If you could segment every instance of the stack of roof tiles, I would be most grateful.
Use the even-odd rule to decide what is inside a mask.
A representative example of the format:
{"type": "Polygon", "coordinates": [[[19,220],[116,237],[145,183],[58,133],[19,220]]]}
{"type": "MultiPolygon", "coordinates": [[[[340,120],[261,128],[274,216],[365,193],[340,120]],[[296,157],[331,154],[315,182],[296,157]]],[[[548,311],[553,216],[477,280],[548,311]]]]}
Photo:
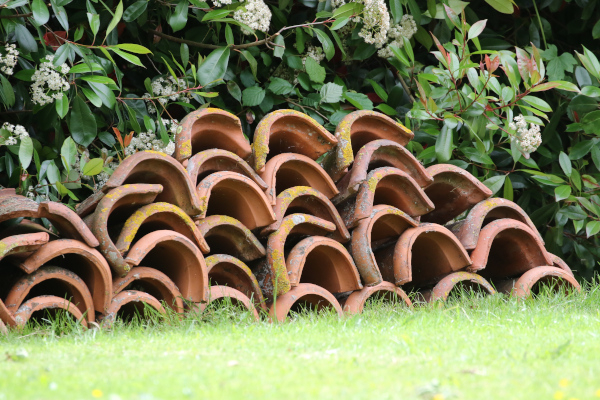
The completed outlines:
{"type": "Polygon", "coordinates": [[[261,309],[273,319],[284,320],[291,311],[305,305],[315,309],[331,307],[340,314],[361,312],[367,299],[377,294],[413,306],[406,292],[414,292],[424,301],[445,300],[454,288],[465,285],[493,295],[497,290],[522,297],[528,296],[538,283],[551,280],[572,290],[581,290],[567,264],[544,249],[544,242],[526,213],[512,201],[491,197],[491,191],[466,171],[446,163],[424,168],[404,146],[413,138],[412,132],[383,114],[356,110],[340,121],[334,136],[307,115],[291,110],[272,111],[257,125],[252,146],[244,136],[238,117],[222,110],[206,108],[187,115],[176,138],[175,157],[147,150],[125,158],[102,189],[77,206],[76,213],[61,203],[49,202],[38,204],[7,189],[0,191],[0,320],[10,326],[24,325],[34,314],[47,309],[66,309],[85,325],[96,320],[110,325],[118,315],[128,315],[144,303],[162,312],[166,306],[180,312],[204,309],[209,302],[229,297],[258,316],[261,309]],[[30,220],[46,218],[54,229],[50,230],[30,220]]]}

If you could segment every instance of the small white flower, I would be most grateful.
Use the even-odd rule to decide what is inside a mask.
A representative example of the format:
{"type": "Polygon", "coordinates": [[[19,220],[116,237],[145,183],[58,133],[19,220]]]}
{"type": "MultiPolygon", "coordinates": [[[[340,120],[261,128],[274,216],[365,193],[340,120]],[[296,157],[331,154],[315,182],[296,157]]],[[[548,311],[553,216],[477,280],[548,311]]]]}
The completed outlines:
{"type": "MultiPolygon", "coordinates": [[[[250,28],[264,32],[268,32],[270,25],[272,14],[268,6],[265,4],[263,0],[242,0],[241,2],[243,6],[234,12],[233,18],[237,21],[248,25],[250,28]]],[[[247,35],[252,33],[243,29],[242,28],[243,33],[247,35]]]]}
{"type": "Polygon", "coordinates": [[[520,149],[525,158],[529,158],[530,154],[536,151],[541,144],[542,140],[540,129],[540,126],[532,123],[531,122],[528,130],[527,123],[523,115],[517,115],[509,125],[509,129],[516,131],[515,135],[511,136],[511,140],[515,140],[519,149],[520,149]]]}
{"type": "Polygon", "coordinates": [[[358,35],[363,38],[366,43],[373,44],[378,48],[381,48],[387,41],[387,36],[390,25],[390,16],[384,0],[363,0],[364,8],[362,18],[363,26],[358,35]]]}
{"type": "MultiPolygon", "coordinates": [[[[391,26],[388,32],[388,38],[392,40],[383,48],[378,51],[378,55],[383,58],[388,58],[393,57],[393,53],[391,50],[390,46],[398,48],[402,48],[404,44],[403,38],[410,40],[417,31],[417,26],[412,15],[405,14],[398,25],[391,26]]],[[[393,23],[390,20],[390,26],[393,23]]]]}
{"type": "Polygon", "coordinates": [[[33,83],[31,87],[32,98],[32,102],[41,106],[52,103],[62,96],[62,92],[69,90],[70,84],[64,76],[70,69],[66,63],[57,67],[53,65],[54,56],[47,55],[44,62],[42,62],[32,76],[33,83]]]}
{"type": "Polygon", "coordinates": [[[6,54],[4,55],[0,54],[0,71],[5,74],[9,76],[13,74],[13,68],[17,65],[19,52],[16,48],[15,44],[6,43],[5,48],[6,54]]]}

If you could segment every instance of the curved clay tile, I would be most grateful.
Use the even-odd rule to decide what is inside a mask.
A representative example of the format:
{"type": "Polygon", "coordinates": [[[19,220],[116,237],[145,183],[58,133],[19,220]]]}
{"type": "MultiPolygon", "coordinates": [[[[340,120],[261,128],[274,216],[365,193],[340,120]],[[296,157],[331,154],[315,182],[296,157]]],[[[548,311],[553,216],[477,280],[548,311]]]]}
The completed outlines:
{"type": "Polygon", "coordinates": [[[59,233],[61,237],[83,241],[90,247],[98,247],[99,243],[88,227],[76,213],[62,203],[54,202],[43,202],[39,204],[38,214],[38,218],[45,218],[49,220],[59,233]]]}
{"type": "Polygon", "coordinates": [[[47,243],[49,239],[49,234],[44,232],[37,233],[23,234],[9,236],[1,240],[0,241],[0,260],[7,256],[34,251],[38,249],[41,246],[47,243]]]}
{"type": "Polygon", "coordinates": [[[132,266],[142,266],[157,269],[169,277],[176,285],[185,299],[195,302],[201,302],[207,300],[208,282],[207,270],[203,255],[194,243],[186,237],[176,232],[171,231],[159,230],[150,233],[144,236],[134,244],[129,252],[125,261],[132,266]]]}
{"type": "Polygon", "coordinates": [[[176,160],[183,162],[192,156],[205,150],[214,149],[223,149],[234,153],[243,159],[248,159],[252,152],[251,147],[248,141],[244,136],[239,118],[233,114],[223,110],[215,108],[205,108],[189,113],[181,122],[181,131],[176,135],[175,150],[174,156],[176,160]]]}
{"type": "Polygon", "coordinates": [[[85,327],[87,328],[87,322],[81,311],[66,299],[55,296],[49,296],[41,296],[35,297],[23,303],[15,313],[15,320],[18,326],[24,326],[34,313],[38,311],[56,309],[61,309],[68,312],[79,322],[85,327]]]}
{"type": "Polygon", "coordinates": [[[371,215],[372,209],[375,205],[383,204],[392,206],[401,210],[413,217],[420,216],[433,210],[434,206],[425,193],[409,175],[399,169],[388,167],[382,167],[374,170],[369,173],[366,181],[361,184],[356,199],[349,199],[339,205],[340,213],[347,227],[352,228],[356,226],[361,219],[367,218],[371,215]]]}
{"type": "Polygon", "coordinates": [[[509,293],[518,298],[526,298],[530,296],[535,289],[540,283],[555,284],[554,289],[564,286],[568,289],[575,290],[578,292],[582,291],[580,285],[575,278],[564,270],[560,268],[548,266],[541,266],[532,269],[526,272],[518,279],[513,279],[503,282],[498,285],[498,292],[509,293]]]}
{"type": "Polygon", "coordinates": [[[549,253],[549,254],[553,261],[553,266],[562,269],[569,274],[569,275],[574,276],[574,275],[570,267],[559,257],[551,253],[549,253]]]}
{"type": "Polygon", "coordinates": [[[128,317],[137,314],[144,315],[144,308],[147,306],[151,307],[159,313],[164,314],[165,310],[159,300],[147,293],[134,290],[125,290],[116,295],[113,299],[102,321],[102,325],[110,328],[118,316],[123,316],[128,317]]]}
{"type": "Polygon", "coordinates": [[[5,299],[5,303],[8,309],[12,312],[16,312],[27,297],[35,296],[36,294],[55,295],[71,302],[73,306],[77,307],[89,322],[95,322],[95,315],[94,302],[90,292],[84,281],[78,276],[72,272],[63,268],[50,266],[46,266],[39,269],[30,275],[23,276],[12,286],[5,299]]]}
{"type": "Polygon", "coordinates": [[[362,289],[360,276],[352,258],[344,246],[332,239],[318,236],[312,236],[302,240],[294,246],[286,258],[286,267],[292,288],[300,283],[309,283],[317,285],[332,293],[342,293],[362,289]]]}
{"type": "Polygon", "coordinates": [[[477,272],[487,279],[498,279],[515,277],[533,268],[544,265],[553,265],[553,259],[537,239],[537,235],[526,225],[521,222],[511,219],[499,219],[488,224],[481,230],[477,244],[471,255],[473,264],[468,270],[472,272],[477,272]]]}
{"type": "Polygon", "coordinates": [[[427,172],[433,177],[434,181],[431,185],[425,188],[425,193],[431,200],[436,208],[428,214],[422,216],[421,221],[444,224],[458,216],[471,207],[484,200],[492,196],[493,192],[471,174],[465,170],[456,166],[448,164],[438,164],[427,168],[427,172]]]}
{"type": "Polygon", "coordinates": [[[112,174],[102,189],[103,193],[107,193],[112,189],[129,184],[153,184],[162,185],[163,189],[156,197],[156,201],[175,204],[191,216],[195,216],[201,212],[195,189],[185,169],[173,158],[163,153],[154,151],[141,151],[125,158],[112,174]]]}
{"type": "Polygon", "coordinates": [[[259,307],[267,311],[265,301],[257,280],[248,266],[238,259],[229,255],[223,254],[216,254],[206,258],[208,277],[212,285],[228,286],[241,292],[249,298],[259,307]]]}
{"type": "Polygon", "coordinates": [[[342,308],[336,298],[329,292],[323,288],[313,284],[307,283],[301,283],[286,293],[277,297],[276,301],[271,305],[269,313],[271,320],[276,320],[280,322],[284,322],[290,311],[301,311],[302,306],[319,311],[325,308],[333,308],[340,318],[343,314],[342,308]]]}
{"type": "Polygon", "coordinates": [[[336,227],[333,223],[311,215],[305,214],[292,214],[283,218],[281,225],[276,231],[269,235],[267,246],[267,257],[260,262],[255,268],[257,278],[262,289],[264,295],[271,299],[274,295],[281,295],[290,290],[291,286],[287,272],[284,252],[286,241],[290,235],[326,235],[336,231],[336,227]]]}
{"type": "Polygon", "coordinates": [[[226,171],[239,173],[248,177],[254,181],[263,191],[267,190],[268,186],[258,174],[253,170],[249,164],[237,155],[229,151],[220,149],[213,149],[200,152],[189,159],[186,169],[193,184],[196,185],[203,179],[212,173],[226,171]]]}
{"type": "Polygon", "coordinates": [[[59,239],[48,243],[42,246],[21,263],[19,267],[28,274],[31,274],[42,266],[52,261],[52,265],[59,266],[71,271],[76,274],[85,282],[93,297],[95,310],[101,313],[107,308],[111,301],[112,287],[112,280],[110,267],[102,255],[96,250],[78,241],[70,239],[59,239]]]}
{"type": "Polygon", "coordinates": [[[15,188],[2,188],[4,189],[0,189],[0,197],[17,196],[15,188]]]}
{"type": "Polygon", "coordinates": [[[204,218],[211,215],[227,215],[235,218],[251,230],[271,224],[275,221],[275,216],[269,201],[265,194],[257,184],[246,176],[233,172],[220,172],[209,175],[198,184],[198,196],[202,205],[202,212],[198,218],[204,218]]]}
{"type": "Polygon", "coordinates": [[[462,286],[465,290],[474,289],[472,290],[479,289],[486,292],[491,295],[497,294],[495,290],[489,282],[479,275],[463,271],[459,271],[450,274],[439,281],[432,289],[421,291],[421,294],[424,298],[426,302],[446,301],[453,290],[459,290],[462,286]]]}
{"type": "Polygon", "coordinates": [[[436,224],[424,223],[416,227],[407,229],[400,237],[395,245],[382,250],[376,257],[384,280],[400,285],[410,283],[409,287],[421,287],[433,284],[442,277],[471,265],[471,259],[460,243],[450,231],[442,226],[436,224]]]}
{"type": "Polygon", "coordinates": [[[24,217],[29,218],[37,218],[39,205],[35,202],[23,196],[5,196],[0,198],[0,222],[6,221],[11,219],[24,217]]]}
{"type": "Polygon", "coordinates": [[[130,247],[135,238],[156,230],[169,230],[177,232],[185,236],[196,244],[203,253],[208,253],[210,249],[204,238],[194,222],[183,210],[176,206],[168,203],[159,202],[143,206],[134,212],[126,221],[121,231],[115,244],[117,249],[122,253],[126,253],[130,247]]]}
{"type": "Polygon", "coordinates": [[[177,312],[183,312],[184,307],[181,293],[173,281],[165,274],[153,268],[143,267],[133,267],[125,277],[117,278],[113,281],[113,295],[117,295],[128,287],[133,284],[137,290],[142,291],[149,294],[158,300],[163,301],[177,312]]]}
{"type": "MultiPolygon", "coordinates": [[[[253,314],[255,320],[259,321],[259,316],[257,311],[252,301],[245,294],[240,291],[228,286],[210,286],[209,304],[227,298],[231,300],[233,304],[241,305],[253,314]]],[[[206,308],[205,304],[202,309],[206,308]]]]}
{"type": "Polygon", "coordinates": [[[379,296],[388,301],[393,301],[403,303],[410,308],[413,308],[413,304],[405,292],[400,288],[389,282],[382,282],[374,286],[366,286],[361,290],[353,292],[345,301],[343,307],[344,312],[348,314],[355,314],[362,313],[366,302],[370,298],[379,296]]]}
{"type": "Polygon", "coordinates": [[[494,220],[506,218],[519,221],[529,226],[533,232],[535,232],[539,242],[543,247],[544,243],[535,226],[527,214],[515,203],[509,200],[498,198],[491,198],[480,202],[471,209],[466,218],[447,227],[454,233],[464,246],[466,250],[472,250],[476,247],[480,232],[483,227],[494,220]]]}
{"type": "Polygon", "coordinates": [[[394,207],[385,205],[378,205],[372,208],[371,217],[360,220],[357,227],[352,232],[352,238],[350,250],[364,284],[368,286],[377,285],[382,282],[382,277],[375,257],[375,253],[380,247],[385,245],[391,240],[397,239],[405,230],[412,227],[416,227],[419,223],[403,212],[394,207]]]}
{"type": "Polygon", "coordinates": [[[287,189],[298,186],[307,186],[317,190],[330,199],[339,193],[334,182],[321,166],[309,157],[300,154],[288,153],[284,153],[275,156],[267,162],[261,176],[268,185],[267,195],[270,199],[273,206],[276,204],[277,195],[287,189]]]}
{"type": "Polygon", "coordinates": [[[158,194],[163,190],[162,185],[138,184],[126,185],[112,190],[101,199],[94,213],[90,219],[85,221],[91,224],[91,230],[100,243],[99,250],[104,256],[114,271],[120,276],[124,276],[130,269],[112,240],[109,233],[109,225],[115,225],[121,223],[139,207],[153,202],[158,194]]]}
{"type": "Polygon", "coordinates": [[[370,171],[376,168],[385,167],[391,167],[399,169],[403,171],[413,178],[418,185],[423,188],[433,183],[433,179],[419,161],[404,147],[393,141],[383,139],[371,142],[362,147],[358,152],[354,160],[351,170],[338,182],[337,186],[341,193],[336,201],[340,202],[358,192],[361,183],[367,180],[367,176],[370,171]]]}
{"type": "Polygon", "coordinates": [[[354,162],[354,157],[362,147],[373,141],[384,139],[389,140],[398,144],[404,146],[414,137],[413,133],[403,125],[395,121],[389,117],[381,113],[365,110],[352,112],[341,120],[336,129],[335,133],[338,143],[334,154],[325,162],[328,166],[327,170],[335,181],[339,180],[343,175],[345,170],[354,162]]]}
{"type": "Polygon", "coordinates": [[[286,214],[297,213],[309,214],[334,223],[337,227],[337,231],[333,237],[340,242],[346,242],[350,239],[350,235],[337,210],[330,200],[318,191],[312,188],[304,186],[300,186],[285,190],[277,196],[276,204],[274,208],[276,221],[261,231],[261,235],[265,236],[279,229],[286,214]]]}
{"type": "Polygon", "coordinates": [[[268,158],[278,154],[291,152],[304,155],[315,160],[332,149],[338,142],[336,138],[312,118],[300,112],[293,110],[277,110],[266,115],[257,125],[252,146],[253,156],[253,167],[259,174],[263,172],[268,158]]]}
{"type": "Polygon", "coordinates": [[[232,217],[221,215],[213,215],[197,222],[199,231],[209,244],[212,253],[220,253],[232,255],[246,262],[252,261],[265,256],[266,252],[264,247],[258,240],[254,234],[239,221],[232,217]]]}
{"type": "Polygon", "coordinates": [[[75,210],[78,215],[82,218],[84,218],[94,212],[98,203],[105,195],[104,191],[98,190],[91,195],[75,206],[75,210]]]}

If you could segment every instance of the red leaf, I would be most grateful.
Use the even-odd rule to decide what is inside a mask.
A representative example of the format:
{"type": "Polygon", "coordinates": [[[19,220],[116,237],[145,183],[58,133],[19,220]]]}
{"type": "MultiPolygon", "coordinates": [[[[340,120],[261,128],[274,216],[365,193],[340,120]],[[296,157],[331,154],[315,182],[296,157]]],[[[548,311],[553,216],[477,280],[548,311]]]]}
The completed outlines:
{"type": "Polygon", "coordinates": [[[51,47],[55,51],[63,44],[65,43],[68,36],[68,33],[65,31],[52,31],[54,32],[49,32],[44,35],[43,39],[46,45],[51,47]]]}
{"type": "Polygon", "coordinates": [[[369,99],[374,103],[381,103],[384,101],[375,93],[371,92],[366,94],[369,99]]]}
{"type": "Polygon", "coordinates": [[[446,60],[447,58],[447,53],[446,51],[434,34],[430,32],[430,33],[433,38],[437,48],[443,55],[446,60]]]}
{"type": "Polygon", "coordinates": [[[125,148],[121,134],[119,130],[115,127],[112,128],[117,138],[117,139],[123,148],[125,148]]]}
{"type": "Polygon", "coordinates": [[[124,143],[125,147],[129,146],[130,143],[133,137],[134,133],[134,131],[131,131],[130,134],[126,135],[125,138],[124,143]]]}

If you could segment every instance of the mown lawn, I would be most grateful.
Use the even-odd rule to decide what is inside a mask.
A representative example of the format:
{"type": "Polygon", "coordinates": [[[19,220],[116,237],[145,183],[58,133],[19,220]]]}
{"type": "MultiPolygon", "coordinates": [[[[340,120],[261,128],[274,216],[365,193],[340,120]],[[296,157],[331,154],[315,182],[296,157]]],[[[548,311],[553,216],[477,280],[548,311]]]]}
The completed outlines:
{"type": "Polygon", "coordinates": [[[534,300],[518,301],[502,296],[482,298],[466,296],[452,300],[447,305],[418,307],[413,311],[387,304],[374,303],[361,315],[339,319],[332,315],[303,314],[284,324],[257,323],[232,309],[221,309],[196,318],[189,317],[180,322],[118,325],[112,330],[71,330],[65,334],[56,333],[66,327],[58,322],[49,328],[29,327],[0,340],[3,359],[0,363],[0,399],[214,399],[232,398],[281,399],[492,399],[600,399],[600,291],[593,287],[577,295],[543,295],[534,300]]]}

